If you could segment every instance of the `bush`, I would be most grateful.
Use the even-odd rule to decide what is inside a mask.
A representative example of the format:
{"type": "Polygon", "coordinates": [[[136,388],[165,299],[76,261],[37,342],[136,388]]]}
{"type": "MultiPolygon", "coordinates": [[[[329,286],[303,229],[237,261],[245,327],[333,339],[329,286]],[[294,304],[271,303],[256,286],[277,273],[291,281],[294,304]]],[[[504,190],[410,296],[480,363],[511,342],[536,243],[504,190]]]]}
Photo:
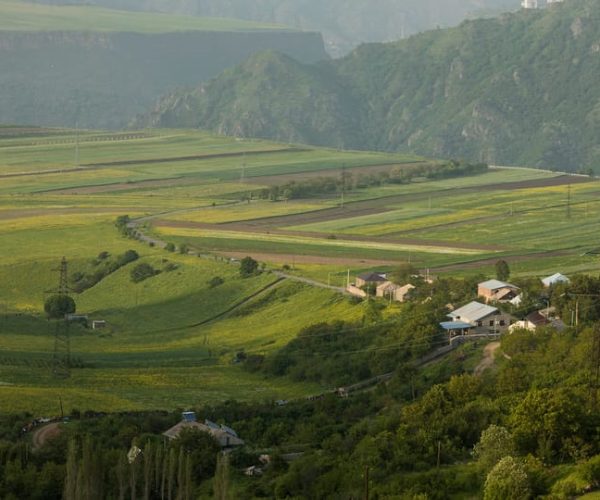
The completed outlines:
{"type": "Polygon", "coordinates": [[[224,283],[224,279],[218,276],[211,278],[208,282],[209,287],[212,288],[218,287],[224,283]]]}
{"type": "Polygon", "coordinates": [[[131,270],[131,280],[135,283],[137,283],[156,275],[158,273],[150,264],[144,263],[140,263],[131,270]]]}
{"type": "Polygon", "coordinates": [[[164,249],[170,252],[174,252],[176,248],[174,244],[172,242],[168,242],[165,246],[164,249]]]}

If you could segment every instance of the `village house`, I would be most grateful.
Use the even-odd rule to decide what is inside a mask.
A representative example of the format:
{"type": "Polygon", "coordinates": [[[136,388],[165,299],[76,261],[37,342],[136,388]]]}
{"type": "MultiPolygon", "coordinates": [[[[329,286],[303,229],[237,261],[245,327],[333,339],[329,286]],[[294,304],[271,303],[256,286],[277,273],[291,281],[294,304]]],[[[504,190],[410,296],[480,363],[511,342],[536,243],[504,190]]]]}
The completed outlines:
{"type": "Polygon", "coordinates": [[[178,438],[181,432],[185,429],[196,429],[211,434],[223,449],[241,446],[245,444],[243,440],[239,438],[236,432],[232,429],[226,426],[217,424],[208,420],[203,423],[197,422],[195,412],[182,412],[182,420],[177,424],[162,434],[169,439],[173,440],[178,438]]]}
{"type": "Polygon", "coordinates": [[[570,284],[570,279],[560,273],[557,273],[553,275],[542,279],[542,283],[545,288],[549,288],[552,286],[559,284],[570,284]]]}
{"type": "Polygon", "coordinates": [[[389,281],[385,281],[385,282],[376,287],[376,296],[398,302],[405,302],[409,298],[410,294],[416,287],[411,284],[401,286],[389,281]]]}
{"type": "Polygon", "coordinates": [[[457,330],[464,332],[461,334],[500,334],[506,332],[511,324],[514,320],[511,315],[503,312],[495,307],[474,301],[466,305],[449,313],[448,316],[452,321],[440,324],[446,331],[457,330]],[[462,327],[455,325],[451,325],[451,323],[461,323],[462,327]]]}
{"type": "Polygon", "coordinates": [[[386,274],[384,273],[379,273],[372,272],[368,273],[364,273],[360,275],[356,278],[355,286],[359,288],[368,287],[372,287],[373,290],[378,286],[387,281],[386,274]]]}
{"type": "Polygon", "coordinates": [[[497,301],[498,302],[509,302],[519,295],[520,290],[517,286],[497,280],[493,279],[478,284],[478,290],[477,292],[478,296],[484,299],[486,303],[497,301]]]}

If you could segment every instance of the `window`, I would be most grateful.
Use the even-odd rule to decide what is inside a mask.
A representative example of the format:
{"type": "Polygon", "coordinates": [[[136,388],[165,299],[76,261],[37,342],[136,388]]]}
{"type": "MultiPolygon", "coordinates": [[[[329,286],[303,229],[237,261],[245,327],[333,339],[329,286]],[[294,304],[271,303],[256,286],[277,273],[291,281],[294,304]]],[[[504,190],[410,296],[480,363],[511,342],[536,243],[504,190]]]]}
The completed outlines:
{"type": "Polygon", "coordinates": [[[477,321],[477,325],[478,327],[482,327],[483,326],[483,322],[481,321],[477,321]]]}
{"type": "Polygon", "coordinates": [[[490,320],[489,322],[489,326],[492,327],[494,326],[494,320],[490,320]]]}
{"type": "Polygon", "coordinates": [[[499,323],[500,326],[505,326],[506,323],[505,320],[500,320],[499,323]]]}

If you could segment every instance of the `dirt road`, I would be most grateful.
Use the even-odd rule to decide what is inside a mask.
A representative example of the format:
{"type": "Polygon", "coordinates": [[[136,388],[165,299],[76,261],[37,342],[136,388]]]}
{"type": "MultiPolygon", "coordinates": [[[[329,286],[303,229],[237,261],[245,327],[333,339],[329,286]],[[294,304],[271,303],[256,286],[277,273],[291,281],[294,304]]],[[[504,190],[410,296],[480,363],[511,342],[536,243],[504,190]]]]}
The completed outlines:
{"type": "Polygon", "coordinates": [[[484,352],[484,356],[482,360],[474,370],[474,374],[477,376],[481,376],[483,372],[487,369],[492,367],[494,363],[495,355],[496,351],[500,348],[500,342],[491,342],[485,347],[484,352]]]}
{"type": "Polygon", "coordinates": [[[37,450],[43,447],[46,442],[50,439],[60,434],[61,430],[59,426],[61,424],[58,422],[54,422],[43,426],[39,428],[33,433],[32,437],[33,449],[37,450]]]}

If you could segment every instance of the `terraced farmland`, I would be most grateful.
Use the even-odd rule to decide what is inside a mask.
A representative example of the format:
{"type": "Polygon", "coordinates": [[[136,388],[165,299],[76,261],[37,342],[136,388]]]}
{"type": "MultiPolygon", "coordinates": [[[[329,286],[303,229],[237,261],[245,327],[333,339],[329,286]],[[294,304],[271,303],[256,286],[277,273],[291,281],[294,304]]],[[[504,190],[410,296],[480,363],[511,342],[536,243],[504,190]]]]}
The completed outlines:
{"type": "Polygon", "coordinates": [[[2,259],[0,272],[0,408],[55,413],[58,396],[70,408],[106,410],[188,406],[224,399],[273,399],[303,396],[321,389],[312,385],[260,378],[232,363],[237,353],[265,353],[285,345],[302,328],[322,319],[360,319],[365,311],[338,292],[284,279],[268,272],[252,278],[240,279],[235,259],[251,254],[272,270],[288,264],[288,275],[309,277],[321,283],[343,287],[347,274],[369,268],[388,269],[407,260],[435,272],[459,274],[489,270],[500,256],[511,260],[514,273],[594,271],[600,268],[598,257],[583,254],[600,246],[597,238],[600,228],[600,182],[528,169],[497,169],[472,177],[357,187],[357,181],[339,188],[341,175],[357,180],[370,172],[379,174],[430,161],[411,156],[328,150],[250,140],[235,140],[193,131],[151,131],[116,133],[90,131],[3,129],[0,135],[0,231],[2,259]],[[41,313],[47,291],[55,287],[58,277],[54,270],[63,255],[68,259],[71,274],[92,274],[101,266],[99,254],[106,252],[112,258],[132,248],[159,273],[140,283],[131,282],[132,263],[120,268],[75,297],[79,313],[107,321],[107,329],[95,331],[73,326],[72,351],[80,366],[67,381],[52,378],[48,366],[53,346],[52,329],[41,313]],[[327,177],[338,183],[338,190],[301,199],[268,200],[263,195],[275,186],[327,177]],[[186,243],[194,254],[173,253],[120,235],[113,223],[117,216],[128,214],[138,231],[159,242],[186,243]],[[213,288],[208,282],[217,276],[224,282],[213,288]]]}

